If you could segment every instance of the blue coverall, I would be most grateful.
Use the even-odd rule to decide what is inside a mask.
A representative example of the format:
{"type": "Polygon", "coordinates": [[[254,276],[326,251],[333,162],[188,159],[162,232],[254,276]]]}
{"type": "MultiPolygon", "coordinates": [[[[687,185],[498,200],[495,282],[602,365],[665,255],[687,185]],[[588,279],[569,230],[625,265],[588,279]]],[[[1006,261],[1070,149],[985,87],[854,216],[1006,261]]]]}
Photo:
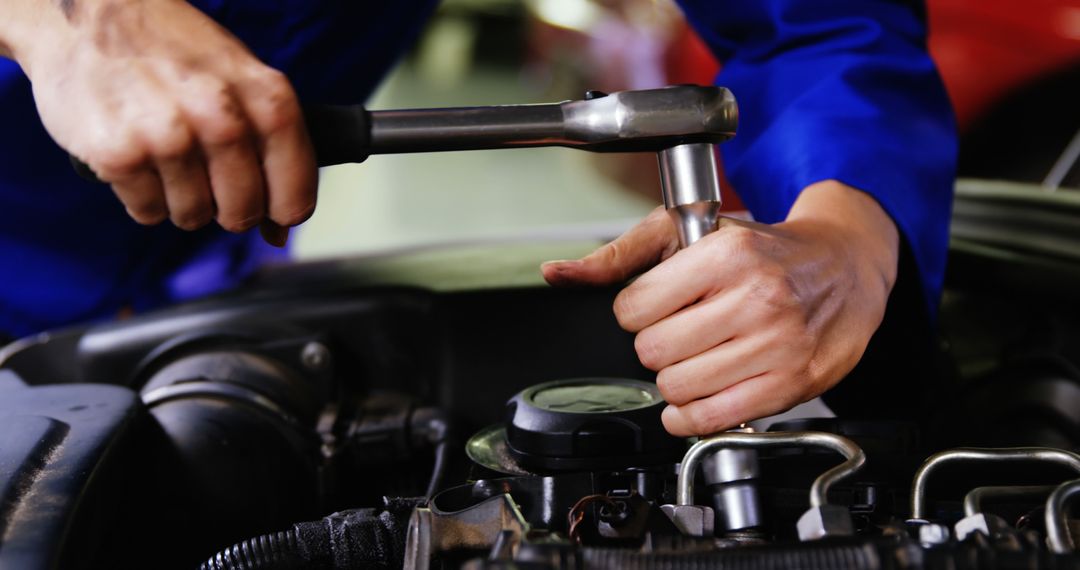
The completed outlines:
{"type": "MultiPolygon", "coordinates": [[[[912,255],[927,307],[933,313],[942,286],[956,152],[956,138],[952,111],[925,46],[926,27],[922,3],[893,0],[681,0],[691,22],[725,65],[716,83],[732,89],[740,103],[741,119],[738,137],[721,147],[727,175],[757,220],[769,223],[783,220],[801,188],[831,177],[872,194],[894,219],[912,255]]],[[[142,310],[199,296],[235,285],[265,260],[282,254],[261,243],[257,232],[233,236],[213,226],[189,234],[166,224],[150,228],[135,224],[109,189],[81,181],[68,165],[66,154],[49,139],[35,111],[29,83],[15,63],[0,59],[0,332],[18,336],[75,322],[112,318],[123,306],[142,310]]],[[[194,4],[235,32],[263,61],[287,73],[304,102],[362,103],[433,11],[437,0],[192,0],[194,4]]]]}

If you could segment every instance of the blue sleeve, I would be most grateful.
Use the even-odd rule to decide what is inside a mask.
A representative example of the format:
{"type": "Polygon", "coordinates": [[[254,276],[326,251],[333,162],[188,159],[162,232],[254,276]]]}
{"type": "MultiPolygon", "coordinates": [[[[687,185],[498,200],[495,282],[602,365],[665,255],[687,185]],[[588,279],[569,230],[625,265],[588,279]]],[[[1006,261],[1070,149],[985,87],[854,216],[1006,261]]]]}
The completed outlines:
{"type": "Polygon", "coordinates": [[[812,183],[834,178],[873,196],[895,222],[918,269],[923,293],[933,315],[939,302],[944,274],[957,147],[953,111],[925,44],[925,14],[921,3],[892,0],[679,0],[690,21],[724,64],[716,83],[731,89],[740,105],[740,122],[738,136],[720,147],[727,176],[757,220],[767,223],[782,222],[801,190],[812,183]]]}
{"type": "Polygon", "coordinates": [[[416,40],[424,25],[437,7],[439,0],[259,0],[190,0],[193,4],[225,26],[266,63],[288,75],[301,100],[308,103],[354,104],[364,102],[397,60],[416,40]]]}

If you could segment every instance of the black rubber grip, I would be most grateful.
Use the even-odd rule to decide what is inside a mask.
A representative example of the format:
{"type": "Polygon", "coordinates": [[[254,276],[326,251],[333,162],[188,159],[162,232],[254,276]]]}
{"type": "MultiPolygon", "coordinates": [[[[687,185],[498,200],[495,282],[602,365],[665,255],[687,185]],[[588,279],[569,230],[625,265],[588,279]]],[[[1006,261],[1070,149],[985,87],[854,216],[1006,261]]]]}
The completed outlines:
{"type": "MultiPolygon", "coordinates": [[[[318,167],[329,166],[340,164],[362,162],[370,155],[371,131],[370,113],[361,105],[350,106],[310,105],[304,107],[303,111],[306,125],[314,150],[318,167]]],[[[101,183],[92,168],[72,155],[68,155],[72,166],[77,174],[88,181],[101,183]]]]}

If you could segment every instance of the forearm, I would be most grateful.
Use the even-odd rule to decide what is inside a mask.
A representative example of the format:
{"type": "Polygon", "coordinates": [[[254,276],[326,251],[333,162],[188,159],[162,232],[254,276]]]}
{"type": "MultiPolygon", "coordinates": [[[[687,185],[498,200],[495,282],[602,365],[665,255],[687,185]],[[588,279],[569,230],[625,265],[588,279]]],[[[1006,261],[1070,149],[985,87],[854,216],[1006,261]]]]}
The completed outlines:
{"type": "Polygon", "coordinates": [[[805,188],[821,180],[836,179],[868,193],[894,221],[912,255],[930,315],[935,312],[943,280],[956,152],[956,137],[950,104],[925,47],[925,22],[916,3],[870,0],[738,2],[734,0],[680,0],[695,26],[725,64],[717,82],[730,89],[743,104],[738,137],[720,147],[727,177],[757,220],[770,224],[784,220],[805,188]]]}

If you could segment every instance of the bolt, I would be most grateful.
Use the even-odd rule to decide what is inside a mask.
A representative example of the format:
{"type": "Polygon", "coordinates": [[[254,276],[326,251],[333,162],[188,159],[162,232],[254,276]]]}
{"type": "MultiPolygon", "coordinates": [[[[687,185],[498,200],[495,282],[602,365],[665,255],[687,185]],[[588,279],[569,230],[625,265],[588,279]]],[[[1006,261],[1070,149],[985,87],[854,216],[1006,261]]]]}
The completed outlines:
{"type": "Polygon", "coordinates": [[[304,366],[310,370],[317,372],[323,370],[329,365],[331,356],[327,347],[321,343],[312,341],[304,345],[301,352],[301,361],[304,366]]]}
{"type": "Polygon", "coordinates": [[[950,537],[950,532],[948,527],[940,524],[926,524],[919,527],[919,542],[925,547],[944,544],[948,542],[950,537]]]}

